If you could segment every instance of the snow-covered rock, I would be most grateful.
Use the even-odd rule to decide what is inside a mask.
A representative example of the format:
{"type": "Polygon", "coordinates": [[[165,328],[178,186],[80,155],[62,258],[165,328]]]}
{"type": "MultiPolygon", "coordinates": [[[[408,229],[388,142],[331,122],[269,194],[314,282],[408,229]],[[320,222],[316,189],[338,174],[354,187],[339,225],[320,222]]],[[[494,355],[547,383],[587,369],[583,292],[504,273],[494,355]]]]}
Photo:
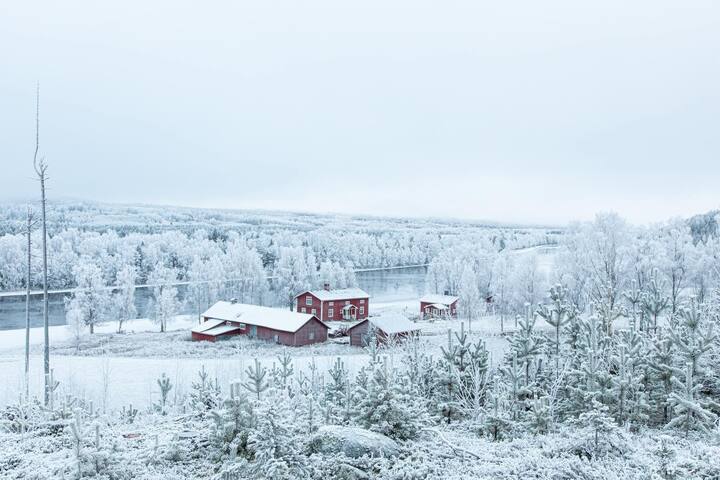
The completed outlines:
{"type": "Polygon", "coordinates": [[[394,456],[400,453],[400,447],[393,439],[381,434],[357,427],[329,426],[323,426],[313,435],[309,442],[309,447],[311,451],[325,454],[342,453],[351,458],[357,458],[365,455],[376,456],[394,456]]]}

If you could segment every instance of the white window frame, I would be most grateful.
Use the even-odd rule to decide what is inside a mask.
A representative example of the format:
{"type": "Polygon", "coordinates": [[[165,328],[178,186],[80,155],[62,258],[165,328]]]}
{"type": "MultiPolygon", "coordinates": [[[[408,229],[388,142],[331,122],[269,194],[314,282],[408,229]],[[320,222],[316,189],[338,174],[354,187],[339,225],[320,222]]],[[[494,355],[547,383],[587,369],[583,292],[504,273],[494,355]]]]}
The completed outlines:
{"type": "Polygon", "coordinates": [[[308,295],[305,298],[305,303],[307,306],[311,306],[313,303],[312,296],[308,295]]]}
{"type": "Polygon", "coordinates": [[[314,340],[315,338],[315,332],[314,330],[310,330],[308,334],[308,339],[310,340],[314,340]]]}
{"type": "Polygon", "coordinates": [[[307,313],[307,311],[306,307],[301,307],[301,313],[307,313]]]}
{"type": "Polygon", "coordinates": [[[334,308],[329,308],[328,311],[328,318],[333,318],[334,316],[334,308]]]}
{"type": "Polygon", "coordinates": [[[345,303],[345,305],[349,305],[352,303],[348,300],[346,300],[345,303]]]}
{"type": "Polygon", "coordinates": [[[329,304],[329,306],[334,306],[334,301],[330,301],[329,304]]]}
{"type": "Polygon", "coordinates": [[[317,311],[314,307],[312,310],[311,308],[311,314],[313,315],[317,315],[317,311]]]}
{"type": "Polygon", "coordinates": [[[359,315],[364,315],[364,306],[360,306],[359,309],[359,315]]]}
{"type": "Polygon", "coordinates": [[[365,303],[365,299],[360,299],[360,304],[364,304],[365,303]]]}

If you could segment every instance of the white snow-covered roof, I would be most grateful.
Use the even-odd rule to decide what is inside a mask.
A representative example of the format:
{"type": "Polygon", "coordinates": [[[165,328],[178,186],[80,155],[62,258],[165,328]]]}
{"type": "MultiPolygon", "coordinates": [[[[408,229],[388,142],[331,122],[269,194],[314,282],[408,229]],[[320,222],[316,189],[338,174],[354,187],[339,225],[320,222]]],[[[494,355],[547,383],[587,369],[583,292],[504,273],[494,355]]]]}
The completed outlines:
{"type": "Polygon", "coordinates": [[[438,310],[446,310],[449,308],[448,305],[436,303],[430,305],[428,306],[438,310]]]}
{"type": "Polygon", "coordinates": [[[457,296],[448,295],[432,294],[428,294],[420,298],[420,301],[424,303],[439,304],[446,305],[450,305],[459,299],[457,296]]]}
{"type": "Polygon", "coordinates": [[[389,335],[408,332],[419,331],[420,327],[402,315],[398,314],[386,314],[376,317],[370,317],[366,320],[372,325],[389,335]]]}
{"type": "Polygon", "coordinates": [[[235,331],[241,330],[240,326],[234,325],[230,325],[222,324],[217,326],[201,332],[203,335],[216,336],[222,335],[228,333],[235,331]]]}
{"type": "Polygon", "coordinates": [[[295,297],[296,298],[308,293],[313,295],[323,301],[343,300],[363,298],[369,298],[369,294],[359,288],[347,288],[345,289],[340,289],[328,290],[320,289],[303,292],[295,297]]]}
{"type": "Polygon", "coordinates": [[[312,314],[295,312],[285,309],[281,309],[245,304],[220,301],[215,304],[201,315],[209,320],[214,319],[224,321],[231,321],[269,328],[294,333],[314,317],[312,314]]]}
{"type": "Polygon", "coordinates": [[[225,320],[214,319],[210,319],[192,328],[191,331],[197,333],[202,333],[224,323],[225,320]]]}

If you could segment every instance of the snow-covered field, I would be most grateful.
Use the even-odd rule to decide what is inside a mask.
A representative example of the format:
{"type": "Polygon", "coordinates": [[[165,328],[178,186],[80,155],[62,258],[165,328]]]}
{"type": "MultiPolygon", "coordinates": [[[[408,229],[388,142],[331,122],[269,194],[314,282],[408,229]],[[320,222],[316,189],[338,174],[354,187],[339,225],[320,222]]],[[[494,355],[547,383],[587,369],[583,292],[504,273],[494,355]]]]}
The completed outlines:
{"type": "MultiPolygon", "coordinates": [[[[93,335],[84,335],[78,345],[68,325],[51,327],[51,366],[55,380],[59,382],[58,392],[60,396],[70,395],[82,397],[108,409],[118,409],[129,404],[143,409],[157,400],[159,394],[156,381],[164,373],[173,380],[175,400],[180,401],[203,366],[213,379],[224,385],[244,377],[247,367],[257,359],[270,369],[284,351],[292,356],[297,372],[306,372],[313,364],[323,373],[340,357],[352,374],[369,361],[365,350],[347,345],[347,338],[331,339],[326,343],[301,347],[287,347],[239,336],[214,343],[190,341],[190,329],[196,320],[191,316],[178,316],[169,324],[167,333],[160,333],[156,324],[144,318],[125,323],[123,334],[115,334],[117,327],[114,321],[99,325],[93,335]]],[[[19,392],[24,392],[24,330],[0,330],[0,383],[9,387],[0,391],[0,406],[17,401],[19,392]]],[[[500,358],[507,342],[499,333],[499,320],[492,316],[473,321],[471,338],[484,340],[492,359],[500,358]]],[[[447,330],[459,331],[464,322],[456,320],[419,321],[422,329],[422,341],[432,355],[440,355],[440,346],[447,344],[447,330]]],[[[42,391],[42,328],[32,328],[31,335],[30,391],[39,397],[42,391]]],[[[401,301],[374,304],[373,313],[394,312],[411,312],[416,302],[401,301]]],[[[382,349],[390,362],[396,361],[403,351],[402,345],[382,349]]],[[[347,325],[337,321],[335,326],[347,325]]]]}

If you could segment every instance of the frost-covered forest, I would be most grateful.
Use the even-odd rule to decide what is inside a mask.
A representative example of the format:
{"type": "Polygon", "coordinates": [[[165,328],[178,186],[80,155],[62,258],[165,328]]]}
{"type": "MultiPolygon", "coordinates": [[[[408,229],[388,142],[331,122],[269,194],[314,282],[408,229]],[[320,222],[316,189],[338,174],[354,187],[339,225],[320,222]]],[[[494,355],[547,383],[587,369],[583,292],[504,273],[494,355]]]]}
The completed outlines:
{"type": "MultiPolygon", "coordinates": [[[[100,397],[57,379],[46,408],[32,393],[7,404],[0,413],[0,473],[11,478],[344,478],[348,479],[493,478],[717,478],[720,474],[720,341],[716,332],[720,314],[720,246],[714,214],[638,227],[613,214],[600,214],[591,222],[578,223],[558,231],[474,226],[418,221],[398,222],[379,219],[318,219],[312,228],[258,228],[209,225],[190,233],[183,224],[163,232],[125,230],[128,226],[74,226],[51,232],[52,256],[67,252],[68,276],[60,285],[79,287],[67,304],[78,330],[70,345],[54,346],[55,360],[69,354],[93,356],[103,385],[100,397]],[[460,297],[459,318],[436,321],[415,318],[423,334],[414,340],[359,348],[341,344],[285,349],[246,339],[224,342],[213,348],[194,345],[193,358],[222,358],[231,378],[203,366],[186,381],[169,371],[154,378],[149,401],[142,405],[123,402],[127,387],[112,384],[111,360],[133,344],[150,341],[140,333],[90,333],[90,329],[106,320],[95,307],[114,298],[116,320],[135,318],[127,300],[137,282],[158,284],[156,319],[161,332],[173,321],[171,280],[203,280],[193,298],[206,305],[227,294],[244,293],[246,301],[258,301],[272,289],[280,303],[299,288],[332,277],[336,283],[352,283],[352,268],[428,262],[427,292],[452,292],[460,297]],[[531,246],[556,244],[553,267],[546,271],[531,246]],[[222,279],[249,277],[258,280],[232,291],[208,287],[222,279]],[[107,293],[105,285],[120,286],[107,293]]],[[[189,355],[181,332],[156,333],[173,342],[172,357],[189,355]]],[[[11,232],[3,237],[3,252],[22,251],[22,244],[11,232]]],[[[54,258],[55,272],[65,272],[65,262],[54,258]]],[[[393,310],[394,305],[377,305],[375,311],[393,310]]]]}

